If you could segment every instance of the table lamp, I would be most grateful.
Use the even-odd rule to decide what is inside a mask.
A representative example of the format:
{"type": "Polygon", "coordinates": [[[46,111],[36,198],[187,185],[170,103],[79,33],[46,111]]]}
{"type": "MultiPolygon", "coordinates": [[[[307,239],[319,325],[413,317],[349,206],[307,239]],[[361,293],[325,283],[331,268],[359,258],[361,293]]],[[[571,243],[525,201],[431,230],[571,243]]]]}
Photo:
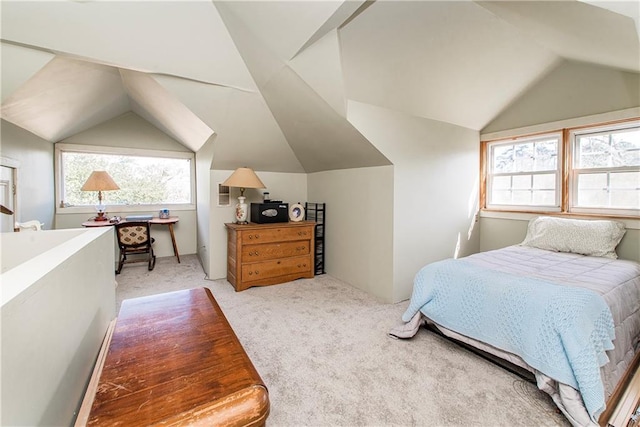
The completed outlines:
{"type": "Polygon", "coordinates": [[[246,167],[242,167],[235,170],[231,176],[222,183],[223,186],[236,187],[240,188],[240,195],[238,198],[238,203],[235,208],[235,213],[236,223],[241,224],[247,224],[248,213],[247,204],[245,203],[244,190],[247,188],[266,188],[265,186],[252,169],[246,167]]]}
{"type": "Polygon", "coordinates": [[[97,216],[94,221],[105,221],[108,219],[105,215],[105,207],[102,202],[103,198],[102,195],[102,191],[111,191],[120,189],[118,185],[117,185],[106,171],[93,171],[80,190],[85,191],[98,191],[98,195],[99,203],[96,207],[97,211],[97,216]]]}

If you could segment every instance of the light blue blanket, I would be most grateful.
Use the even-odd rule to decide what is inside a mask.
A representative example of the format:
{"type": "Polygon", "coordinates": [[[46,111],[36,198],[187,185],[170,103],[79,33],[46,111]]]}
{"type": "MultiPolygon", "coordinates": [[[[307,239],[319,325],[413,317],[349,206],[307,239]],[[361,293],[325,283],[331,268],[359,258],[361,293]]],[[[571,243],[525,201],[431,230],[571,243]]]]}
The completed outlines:
{"type": "Polygon", "coordinates": [[[450,259],[430,264],[420,270],[415,278],[413,293],[408,307],[402,318],[406,323],[419,311],[438,324],[469,337],[479,340],[501,349],[518,355],[532,367],[558,381],[569,385],[580,391],[587,411],[594,421],[605,408],[604,390],[599,368],[608,361],[605,351],[613,349],[614,325],[610,310],[602,297],[593,291],[550,283],[542,280],[513,275],[480,267],[464,260],[450,259]]]}

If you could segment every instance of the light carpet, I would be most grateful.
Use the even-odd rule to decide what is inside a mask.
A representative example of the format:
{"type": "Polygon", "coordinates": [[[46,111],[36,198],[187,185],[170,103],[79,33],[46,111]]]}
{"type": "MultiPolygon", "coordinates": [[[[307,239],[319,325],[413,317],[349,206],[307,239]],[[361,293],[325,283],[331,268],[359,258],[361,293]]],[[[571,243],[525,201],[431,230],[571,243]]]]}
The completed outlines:
{"type": "Polygon", "coordinates": [[[207,281],[196,255],[187,255],[178,264],[174,257],[159,258],[154,270],[149,272],[144,264],[125,265],[120,275],[116,276],[118,307],[123,299],[198,287],[209,287],[269,390],[271,412],[266,424],[271,426],[569,426],[568,422],[556,411],[551,399],[531,384],[460,347],[426,330],[421,331],[411,340],[393,340],[386,333],[399,323],[408,302],[385,305],[366,293],[327,275],[272,286],[252,288],[237,293],[226,280],[207,281]]]}

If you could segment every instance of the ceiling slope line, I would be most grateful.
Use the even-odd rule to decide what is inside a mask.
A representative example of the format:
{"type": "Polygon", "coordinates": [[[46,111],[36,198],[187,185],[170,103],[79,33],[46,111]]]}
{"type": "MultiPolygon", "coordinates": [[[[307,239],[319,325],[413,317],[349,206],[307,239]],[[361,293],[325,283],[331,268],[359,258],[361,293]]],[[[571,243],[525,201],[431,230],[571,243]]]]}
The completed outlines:
{"type": "Polygon", "coordinates": [[[347,25],[354,19],[360,15],[365,10],[378,0],[365,0],[356,10],[356,11],[338,27],[338,29],[342,29],[343,27],[347,25]]]}
{"type": "Polygon", "coordinates": [[[530,41],[536,45],[541,48],[549,51],[559,58],[563,57],[554,50],[550,48],[545,44],[538,41],[536,38],[525,32],[519,27],[510,21],[501,16],[497,13],[489,8],[484,4],[490,2],[486,0],[470,0],[474,3],[481,8],[486,12],[491,15],[504,25],[509,27],[525,35],[530,41]]]}
{"type": "Polygon", "coordinates": [[[344,117],[328,104],[325,99],[288,64],[267,47],[245,23],[235,13],[222,3],[215,3],[237,49],[255,81],[270,112],[285,138],[286,142],[306,173],[328,170],[347,169],[387,165],[391,164],[390,160],[382,153],[344,117]]]}
{"type": "Polygon", "coordinates": [[[119,69],[134,71],[152,75],[169,77],[192,82],[218,87],[231,89],[247,93],[256,93],[255,90],[203,80],[171,73],[146,70],[141,68],[136,68],[126,67],[114,63],[80,55],[71,54],[67,52],[57,50],[11,40],[0,38],[0,42],[15,46],[39,51],[55,55],[64,58],[73,59],[111,67],[119,69]]]}
{"type": "Polygon", "coordinates": [[[172,94],[161,86],[155,79],[144,73],[120,69],[119,73],[122,84],[126,91],[130,100],[132,111],[180,143],[194,152],[198,151],[215,132],[202,120],[172,94]]]}
{"type": "Polygon", "coordinates": [[[347,105],[347,99],[344,86],[345,78],[341,58],[341,50],[338,30],[334,29],[307,49],[294,59],[288,61],[287,66],[293,70],[304,82],[306,85],[320,97],[338,113],[346,119],[347,105]],[[300,67],[301,60],[312,65],[306,69],[311,68],[317,70],[326,78],[333,70],[334,74],[337,70],[326,67],[331,64],[330,58],[324,57],[317,57],[313,60],[309,59],[308,55],[313,55],[314,51],[322,47],[323,45],[330,36],[335,39],[336,49],[335,56],[339,71],[339,78],[335,78],[334,82],[330,86],[333,91],[327,94],[326,87],[318,86],[318,80],[306,73],[304,68],[300,67]],[[338,107],[336,92],[333,92],[337,87],[341,93],[338,107]]]}
{"type": "MultiPolygon", "coordinates": [[[[535,25],[523,25],[523,21],[519,21],[517,15],[512,13],[514,9],[509,9],[509,6],[502,7],[503,4],[507,5],[511,3],[498,0],[472,0],[472,2],[481,7],[501,21],[529,38],[538,45],[565,59],[600,66],[606,66],[623,71],[638,73],[640,69],[640,62],[638,62],[637,48],[631,51],[634,57],[631,64],[627,63],[621,64],[618,60],[613,64],[607,60],[601,60],[603,49],[595,49],[594,44],[588,49],[589,55],[585,56],[584,49],[582,55],[577,55],[573,51],[570,55],[566,52],[574,50],[566,47],[568,43],[563,41],[562,37],[555,37],[551,40],[540,37],[542,33],[540,29],[541,20],[530,14],[521,14],[534,21],[535,25]],[[595,54],[592,52],[601,52],[595,54]]],[[[588,12],[588,8],[601,10],[605,13],[597,15],[601,20],[603,16],[616,17],[624,21],[628,20],[632,24],[634,32],[638,36],[637,40],[640,41],[640,30],[634,17],[618,12],[613,8],[597,6],[596,1],[585,1],[580,0],[573,2],[549,2],[550,5],[576,5],[572,10],[574,14],[578,11],[588,12]]],[[[557,26],[555,30],[562,29],[562,34],[571,38],[579,37],[574,26],[557,26]]],[[[546,26],[553,26],[553,22],[541,22],[546,26]]],[[[535,5],[537,2],[521,2],[526,5],[535,5]]],[[[554,14],[548,16],[560,16],[560,11],[556,10],[554,14]]],[[[615,44],[609,44],[609,48],[620,43],[616,42],[615,44]]],[[[597,42],[601,43],[604,39],[600,38],[597,42]]]]}
{"type": "Polygon", "coordinates": [[[322,38],[332,30],[341,28],[347,24],[361,13],[377,0],[360,0],[358,1],[344,1],[342,5],[334,12],[330,18],[326,20],[324,24],[318,28],[318,29],[289,60],[293,60],[302,52],[322,38]]]}

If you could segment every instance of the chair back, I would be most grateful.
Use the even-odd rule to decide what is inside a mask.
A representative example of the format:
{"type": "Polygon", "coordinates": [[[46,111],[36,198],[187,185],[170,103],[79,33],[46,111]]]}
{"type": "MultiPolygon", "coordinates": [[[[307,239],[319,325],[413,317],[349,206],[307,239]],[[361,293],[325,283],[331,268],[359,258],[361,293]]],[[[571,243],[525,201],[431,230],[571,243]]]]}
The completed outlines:
{"type": "Polygon", "coordinates": [[[16,231],[41,231],[43,228],[44,224],[37,220],[29,220],[31,221],[21,222],[15,222],[14,229],[16,231]]]}
{"type": "Polygon", "coordinates": [[[145,246],[150,246],[152,242],[150,232],[150,225],[148,221],[141,221],[137,222],[126,222],[115,224],[118,244],[122,249],[131,248],[139,248],[145,246]]]}

